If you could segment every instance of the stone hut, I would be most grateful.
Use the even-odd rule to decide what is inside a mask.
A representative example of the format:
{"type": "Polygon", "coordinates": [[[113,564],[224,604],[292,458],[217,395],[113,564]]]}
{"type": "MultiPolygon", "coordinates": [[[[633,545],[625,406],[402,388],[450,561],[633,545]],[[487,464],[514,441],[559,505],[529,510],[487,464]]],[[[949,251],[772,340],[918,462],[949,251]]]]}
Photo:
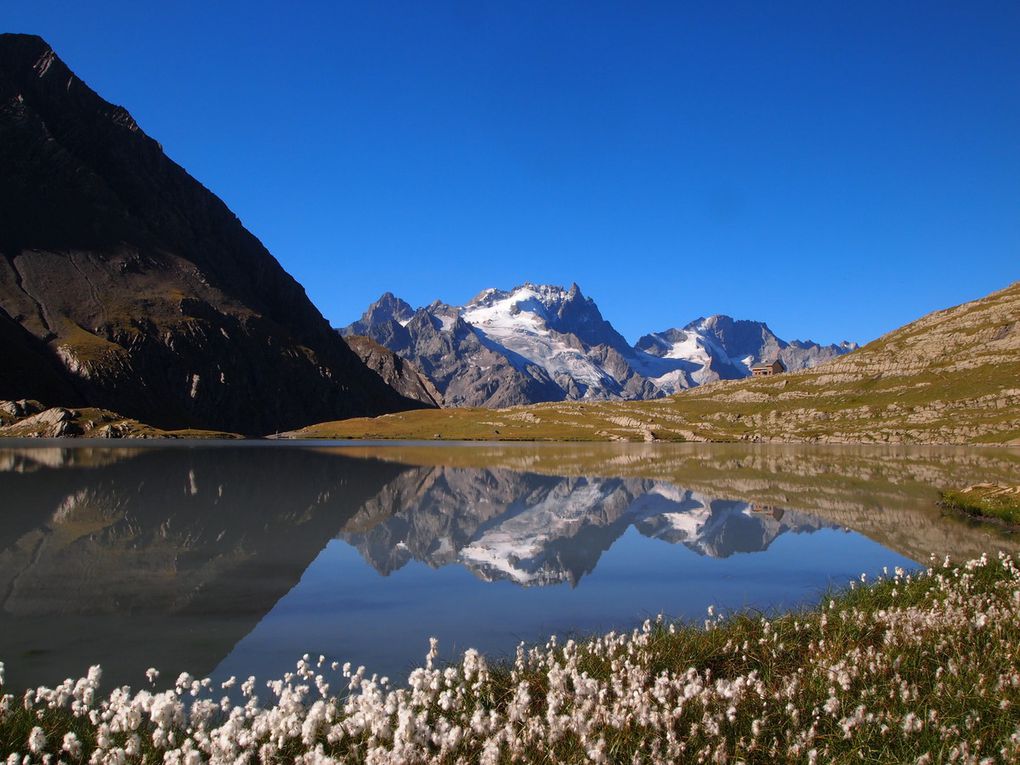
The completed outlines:
{"type": "Polygon", "coordinates": [[[787,371],[785,365],[778,359],[768,363],[760,363],[751,367],[752,376],[757,377],[771,376],[777,374],[787,371]]]}

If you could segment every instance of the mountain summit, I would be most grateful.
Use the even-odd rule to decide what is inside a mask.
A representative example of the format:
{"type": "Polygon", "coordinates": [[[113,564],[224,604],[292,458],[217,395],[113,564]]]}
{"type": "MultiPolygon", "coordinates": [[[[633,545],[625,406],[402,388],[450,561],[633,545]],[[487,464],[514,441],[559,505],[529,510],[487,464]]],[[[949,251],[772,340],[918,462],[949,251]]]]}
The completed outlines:
{"type": "Polygon", "coordinates": [[[0,335],[6,356],[0,374],[0,399],[37,398],[52,404],[102,406],[162,427],[201,427],[258,434],[337,417],[375,414],[421,405],[401,397],[365,366],[328,325],[302,288],[220,200],[169,158],[122,107],[108,103],[81,81],[40,37],[4,33],[0,37],[0,291],[0,335]]]}
{"type": "Polygon", "coordinates": [[[724,379],[738,379],[748,376],[750,367],[755,364],[780,359],[789,372],[809,368],[857,349],[858,344],[847,342],[823,346],[813,342],[796,340],[787,342],[777,337],[764,321],[737,320],[723,314],[698,318],[681,328],[673,328],[643,336],[637,342],[636,349],[646,356],[640,368],[659,388],[671,393],[683,388],[724,379]]]}
{"type": "Polygon", "coordinates": [[[340,330],[345,336],[365,335],[417,365],[437,385],[446,406],[500,406],[564,400],[625,400],[658,398],[708,381],[747,377],[753,364],[781,357],[788,369],[804,369],[856,349],[856,344],[822,346],[809,342],[783,342],[763,322],[741,321],[720,315],[699,319],[682,327],[645,335],[633,348],[603,316],[595,302],[574,283],[568,288],[527,282],[509,290],[487,288],[463,306],[453,306],[437,301],[414,312],[407,303],[388,292],[368,308],[360,320],[340,330]]]}

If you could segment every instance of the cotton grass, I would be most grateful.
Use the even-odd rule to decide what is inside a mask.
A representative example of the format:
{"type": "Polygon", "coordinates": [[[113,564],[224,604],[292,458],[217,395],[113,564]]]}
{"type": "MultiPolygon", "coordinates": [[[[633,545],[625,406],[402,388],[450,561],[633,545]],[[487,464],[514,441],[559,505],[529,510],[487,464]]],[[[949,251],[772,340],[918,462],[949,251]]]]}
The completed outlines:
{"type": "Polygon", "coordinates": [[[1011,557],[1002,555],[955,565],[944,562],[916,575],[899,571],[870,584],[857,583],[813,610],[776,617],[711,615],[702,628],[650,620],[635,631],[519,649],[514,660],[492,666],[476,651],[467,651],[458,666],[436,666],[437,646],[433,640],[425,661],[400,687],[357,668],[306,656],[284,678],[260,684],[252,677],[241,682],[237,701],[225,694],[235,679],[218,685],[183,673],[168,691],[118,689],[101,698],[99,667],[54,688],[39,688],[0,700],[0,745],[9,763],[245,763],[297,762],[432,763],[713,763],[840,762],[987,763],[1020,761],[1020,572],[1011,557]]]}

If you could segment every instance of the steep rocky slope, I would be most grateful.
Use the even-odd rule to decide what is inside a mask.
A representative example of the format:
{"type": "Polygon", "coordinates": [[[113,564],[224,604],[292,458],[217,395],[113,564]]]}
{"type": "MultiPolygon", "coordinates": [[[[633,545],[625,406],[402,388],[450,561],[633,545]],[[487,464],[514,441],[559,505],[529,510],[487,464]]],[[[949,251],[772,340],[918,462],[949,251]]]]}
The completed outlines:
{"type": "Polygon", "coordinates": [[[355,335],[346,338],[348,345],[371,370],[377,373],[384,382],[406,398],[420,402],[431,407],[439,407],[442,403],[442,396],[428,378],[413,364],[368,337],[355,335]]]}
{"type": "Polygon", "coordinates": [[[387,292],[367,309],[360,320],[340,330],[346,336],[365,335],[421,367],[443,394],[446,405],[495,408],[538,402],[654,399],[706,382],[747,377],[752,364],[781,357],[788,369],[804,369],[853,350],[854,344],[823,346],[808,341],[787,343],[775,336],[764,322],[738,321],[719,315],[641,338],[633,348],[602,315],[594,301],[573,284],[570,288],[526,283],[509,290],[486,289],[462,307],[436,302],[416,310],[406,302],[387,292]]]}
{"type": "Polygon", "coordinates": [[[4,353],[0,371],[0,399],[36,398],[50,405],[103,407],[166,428],[203,427],[259,434],[331,418],[380,413],[422,404],[402,398],[371,373],[330,328],[299,286],[223,203],[164,154],[159,144],[145,134],[124,108],[106,102],[75,76],[40,37],[4,33],[0,38],[0,298],[0,338],[4,353]]]}
{"type": "Polygon", "coordinates": [[[453,438],[492,439],[670,440],[961,443],[1020,443],[1020,282],[984,298],[930,314],[848,355],[815,368],[768,377],[721,382],[701,386],[663,400],[638,402],[558,403],[499,411],[463,410],[434,413],[412,413],[315,426],[301,432],[302,437],[453,438]]]}

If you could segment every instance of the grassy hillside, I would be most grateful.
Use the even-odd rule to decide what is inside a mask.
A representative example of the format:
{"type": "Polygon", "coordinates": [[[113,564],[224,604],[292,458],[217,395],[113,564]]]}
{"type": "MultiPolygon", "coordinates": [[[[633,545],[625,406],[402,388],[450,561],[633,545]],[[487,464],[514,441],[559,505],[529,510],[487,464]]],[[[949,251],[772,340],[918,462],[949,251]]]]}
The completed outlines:
{"type": "Polygon", "coordinates": [[[287,435],[302,438],[337,438],[519,440],[621,440],[966,443],[1020,443],[1020,282],[985,298],[931,314],[874,341],[858,351],[813,369],[771,377],[721,382],[686,391],[671,398],[640,402],[554,403],[494,410],[464,408],[414,412],[317,424],[287,435]]]}

